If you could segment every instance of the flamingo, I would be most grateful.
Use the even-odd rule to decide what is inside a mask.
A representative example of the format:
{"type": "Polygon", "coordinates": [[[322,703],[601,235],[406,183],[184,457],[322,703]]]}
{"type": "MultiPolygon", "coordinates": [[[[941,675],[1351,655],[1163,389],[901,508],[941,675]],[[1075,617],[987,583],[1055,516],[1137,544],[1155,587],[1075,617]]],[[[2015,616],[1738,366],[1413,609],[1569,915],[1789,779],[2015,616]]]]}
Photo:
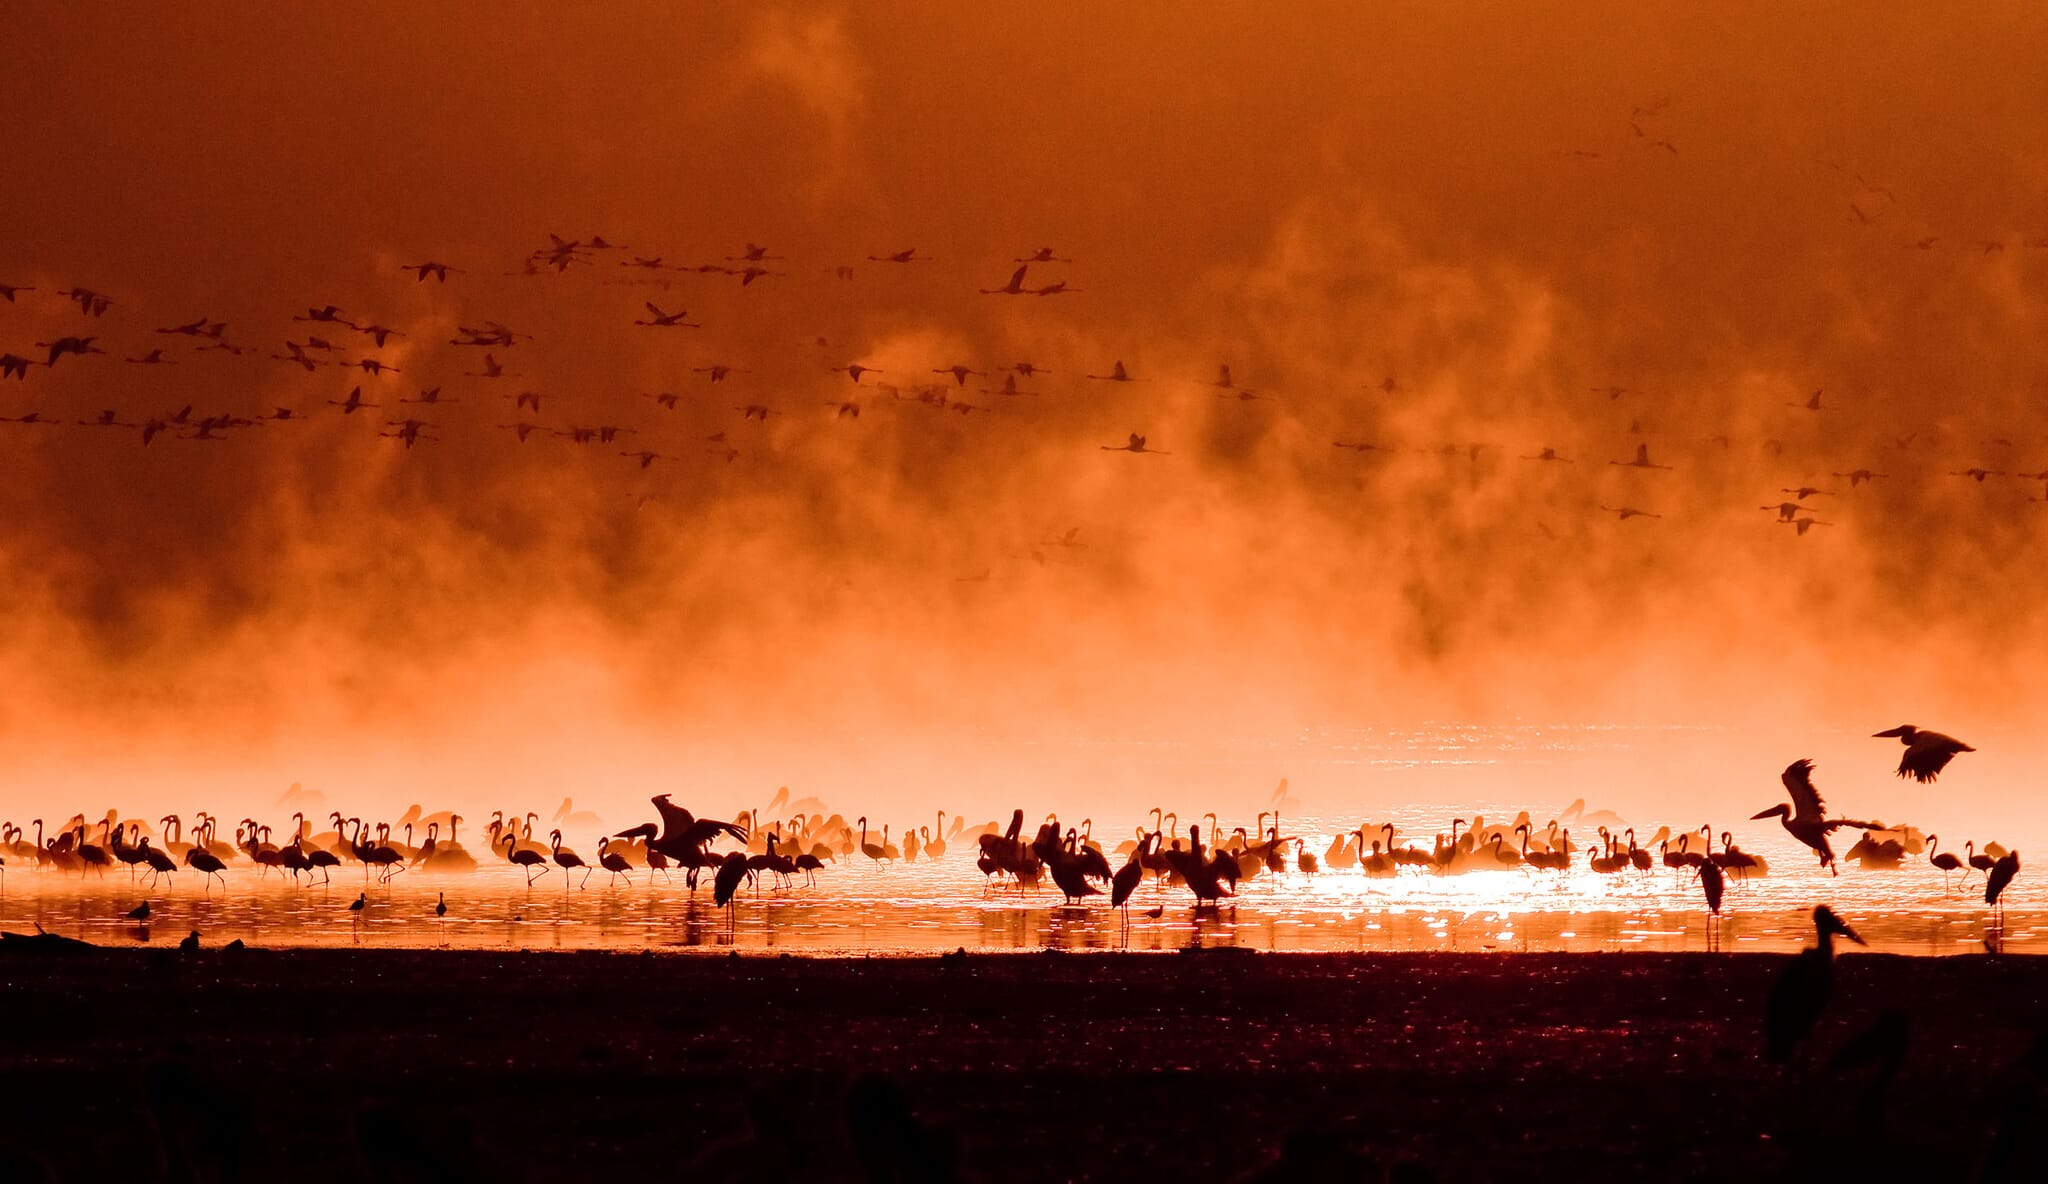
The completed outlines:
{"type": "Polygon", "coordinates": [[[506,857],[510,863],[527,869],[526,880],[528,887],[538,876],[547,874],[549,869],[544,858],[535,850],[518,847],[518,837],[514,834],[506,833],[501,845],[506,848],[506,857]]]}
{"type": "Polygon", "coordinates": [[[611,837],[601,838],[598,850],[598,864],[612,875],[607,886],[615,886],[618,878],[624,875],[629,885],[631,881],[630,875],[631,865],[622,855],[609,849],[612,842],[611,837]]]}
{"type": "Polygon", "coordinates": [[[1950,875],[1963,867],[1962,861],[1951,852],[1937,852],[1939,840],[1938,834],[1930,834],[1928,840],[1928,859],[1930,864],[1944,873],[1945,894],[1951,891],[1950,875]]]}
{"type": "MultiPolygon", "coordinates": [[[[551,834],[551,856],[554,862],[565,871],[565,892],[568,888],[568,873],[579,867],[586,869],[583,882],[587,882],[591,870],[575,852],[562,846],[560,830],[553,830],[551,834]]],[[[579,888],[583,885],[580,881],[579,888]]]]}
{"type": "MultiPolygon", "coordinates": [[[[867,819],[863,816],[858,820],[861,830],[859,850],[879,867],[885,855],[884,845],[868,842],[867,819]]],[[[886,826],[883,833],[886,840],[886,826]]]]}

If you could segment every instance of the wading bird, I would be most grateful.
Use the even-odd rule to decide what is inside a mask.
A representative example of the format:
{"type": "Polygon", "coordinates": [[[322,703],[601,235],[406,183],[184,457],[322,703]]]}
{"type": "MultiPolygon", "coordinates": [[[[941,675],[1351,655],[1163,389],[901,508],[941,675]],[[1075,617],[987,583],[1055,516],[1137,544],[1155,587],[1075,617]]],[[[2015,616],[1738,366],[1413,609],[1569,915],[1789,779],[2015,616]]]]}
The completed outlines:
{"type": "Polygon", "coordinates": [[[1773,1061],[1786,1061],[1812,1031],[1829,1002],[1833,984],[1833,937],[1838,934],[1860,945],[1866,943],[1826,905],[1813,909],[1817,944],[1796,954],[1771,988],[1765,1024],[1766,1052],[1773,1061]]]}

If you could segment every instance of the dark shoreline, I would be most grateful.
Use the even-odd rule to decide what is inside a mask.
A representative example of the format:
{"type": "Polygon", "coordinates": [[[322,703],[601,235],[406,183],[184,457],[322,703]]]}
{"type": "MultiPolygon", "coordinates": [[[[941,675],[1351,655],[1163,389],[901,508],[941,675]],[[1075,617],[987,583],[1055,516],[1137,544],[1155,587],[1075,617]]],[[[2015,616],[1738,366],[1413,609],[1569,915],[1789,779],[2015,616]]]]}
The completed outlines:
{"type": "Polygon", "coordinates": [[[180,953],[161,947],[0,956],[8,1020],[0,1067],[13,1095],[0,1125],[15,1166],[64,1178],[155,1177],[167,1143],[219,1180],[214,1161],[247,1156],[249,1177],[286,1158],[297,1180],[413,1177],[528,1179],[683,1174],[686,1179],[859,1178],[845,1119],[850,1084],[871,1073],[889,1077],[938,1136],[877,1121],[899,1170],[928,1157],[916,1149],[955,1140],[969,1176],[1033,1181],[1194,1171],[1221,1180],[1269,1161],[1279,1146],[1363,1145],[1382,1163],[1410,1158],[1445,1179],[1710,1178],[1848,1169],[1892,1179],[1923,1168],[1967,1180],[2015,1090],[2033,1079],[2016,1067],[2048,1021],[2048,959],[1849,956],[1838,962],[1835,1000],[1805,1065],[1784,1071],[1760,1058],[1759,1017],[1783,958],[1669,954],[1254,954],[822,958],[321,950],[180,953]],[[1891,1007],[1907,1018],[1906,1058],[1885,1096],[1871,1101],[1872,1066],[1830,1070],[1823,1062],[1891,1007]]]}

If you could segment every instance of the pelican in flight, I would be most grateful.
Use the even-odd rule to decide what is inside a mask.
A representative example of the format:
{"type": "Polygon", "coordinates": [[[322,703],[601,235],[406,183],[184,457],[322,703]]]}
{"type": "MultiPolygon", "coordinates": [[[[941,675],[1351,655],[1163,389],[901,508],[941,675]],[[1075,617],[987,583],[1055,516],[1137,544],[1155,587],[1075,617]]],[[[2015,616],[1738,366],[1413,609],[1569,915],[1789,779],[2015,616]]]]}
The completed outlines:
{"type": "Polygon", "coordinates": [[[1955,756],[1961,753],[1976,751],[1973,747],[1952,737],[1906,724],[1874,734],[1872,738],[1898,738],[1905,748],[1895,775],[1903,779],[1910,777],[1921,783],[1932,783],[1955,756]]]}
{"type": "Polygon", "coordinates": [[[1828,836],[1832,830],[1847,827],[1863,830],[1884,829],[1879,823],[1849,819],[1830,819],[1826,817],[1825,804],[1811,780],[1813,761],[1801,758],[1786,767],[1781,778],[1792,800],[1792,805],[1781,804],[1752,815],[1752,821],[1777,816],[1785,830],[1794,838],[1817,853],[1821,865],[1830,869],[1833,874],[1839,874],[1828,836]]]}
{"type": "Polygon", "coordinates": [[[1649,458],[1646,444],[1638,444],[1634,458],[1629,461],[1609,461],[1610,465],[1650,470],[1670,470],[1671,466],[1653,463],[1649,458]]]}
{"type": "Polygon", "coordinates": [[[1146,454],[1169,455],[1170,453],[1148,448],[1146,444],[1146,437],[1134,432],[1129,434],[1127,444],[1118,446],[1099,446],[1101,450],[1116,451],[1124,451],[1136,454],[1146,454]]]}

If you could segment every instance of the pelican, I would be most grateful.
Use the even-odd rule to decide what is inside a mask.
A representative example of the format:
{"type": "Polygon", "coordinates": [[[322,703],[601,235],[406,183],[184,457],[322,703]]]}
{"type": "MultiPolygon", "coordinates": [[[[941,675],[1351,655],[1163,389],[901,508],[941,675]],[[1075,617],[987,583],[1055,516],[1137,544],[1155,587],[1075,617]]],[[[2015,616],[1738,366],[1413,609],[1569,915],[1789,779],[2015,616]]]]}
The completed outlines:
{"type": "Polygon", "coordinates": [[[1868,830],[1883,830],[1882,824],[1848,819],[1829,819],[1825,817],[1825,805],[1811,779],[1813,763],[1810,759],[1800,759],[1787,766],[1780,777],[1792,799],[1792,805],[1781,804],[1752,815],[1752,821],[1776,816],[1790,835],[1817,853],[1822,866],[1828,867],[1833,874],[1839,874],[1828,838],[1830,830],[1846,827],[1868,830]]]}
{"type": "Polygon", "coordinates": [[[1902,778],[1910,777],[1921,783],[1932,783],[1958,753],[1976,751],[1973,747],[1950,736],[1926,730],[1907,724],[1873,734],[1873,738],[1898,738],[1905,748],[1895,775],[1902,778]]]}

